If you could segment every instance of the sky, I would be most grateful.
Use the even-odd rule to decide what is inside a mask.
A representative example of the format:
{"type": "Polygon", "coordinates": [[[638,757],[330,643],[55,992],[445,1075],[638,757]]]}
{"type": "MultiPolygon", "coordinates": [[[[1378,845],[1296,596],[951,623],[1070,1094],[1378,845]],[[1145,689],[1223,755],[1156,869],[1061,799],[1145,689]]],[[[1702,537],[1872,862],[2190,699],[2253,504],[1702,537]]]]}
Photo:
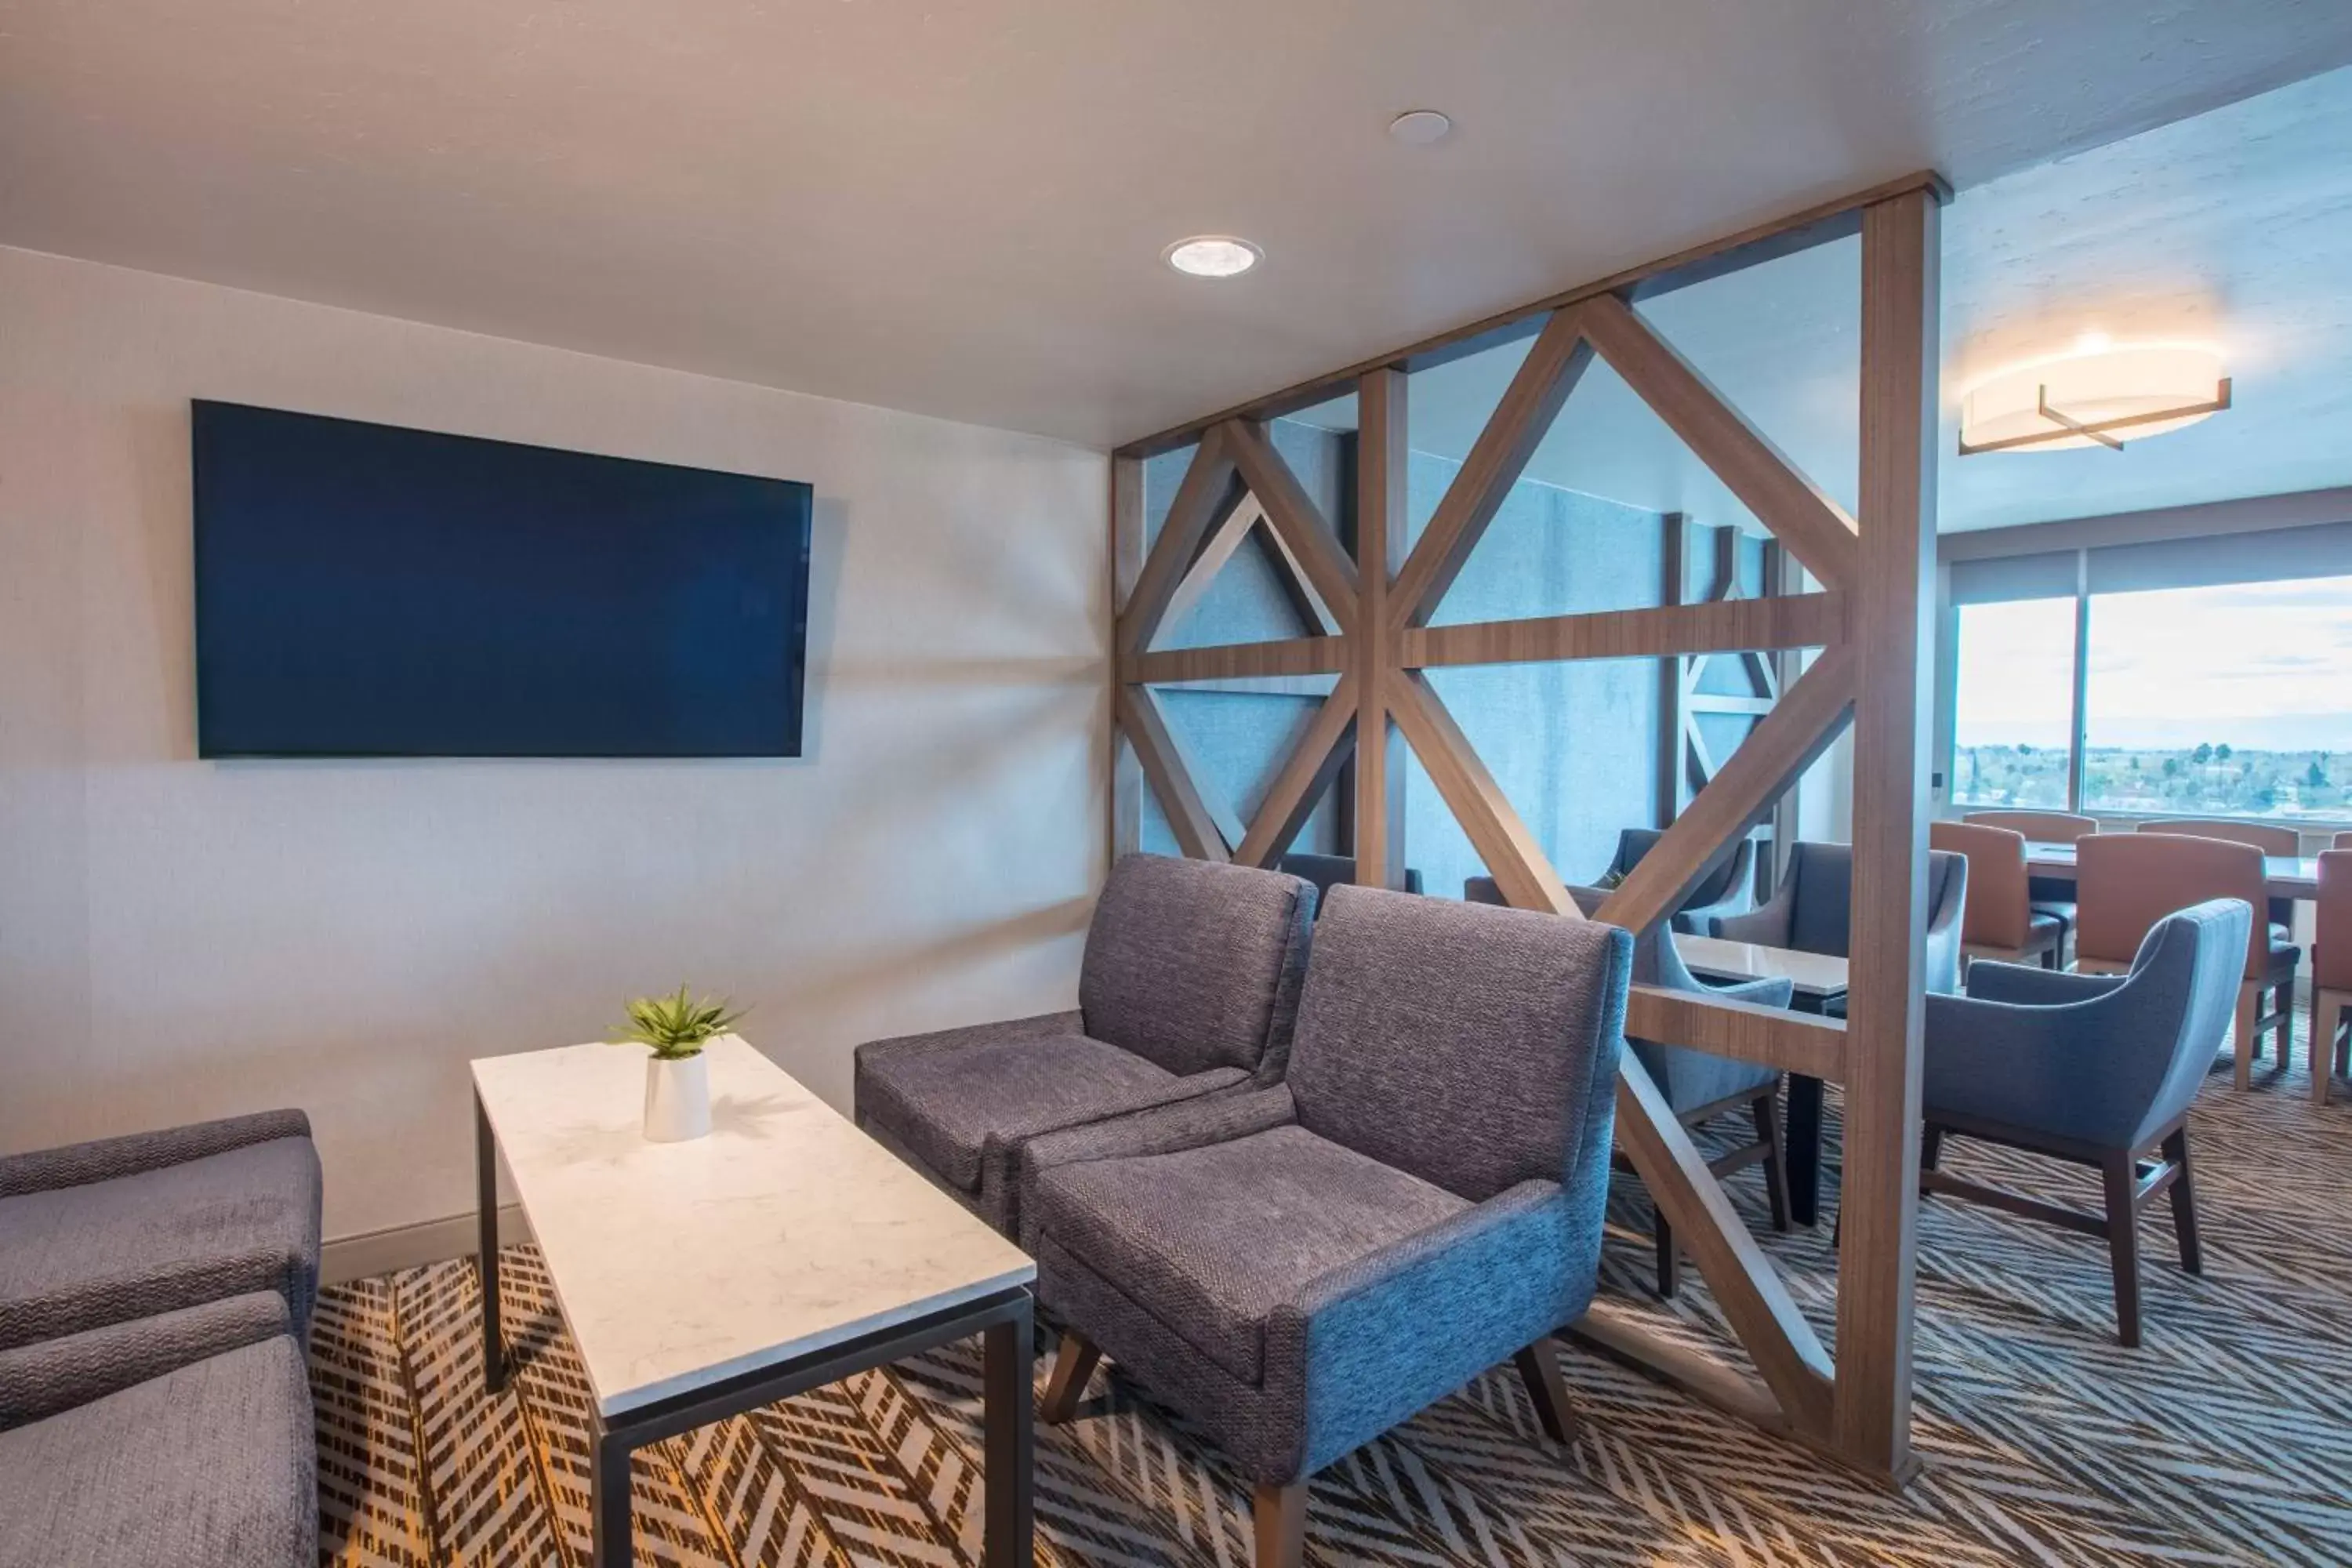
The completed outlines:
{"type": "MultiPolygon", "coordinates": [[[[2086,742],[2092,747],[2186,748],[2206,741],[2248,750],[2352,750],[2352,576],[2095,595],[2091,604],[2086,742]]],[[[2066,746],[2074,601],[2058,599],[1961,607],[1957,743],[2066,746]]]]}

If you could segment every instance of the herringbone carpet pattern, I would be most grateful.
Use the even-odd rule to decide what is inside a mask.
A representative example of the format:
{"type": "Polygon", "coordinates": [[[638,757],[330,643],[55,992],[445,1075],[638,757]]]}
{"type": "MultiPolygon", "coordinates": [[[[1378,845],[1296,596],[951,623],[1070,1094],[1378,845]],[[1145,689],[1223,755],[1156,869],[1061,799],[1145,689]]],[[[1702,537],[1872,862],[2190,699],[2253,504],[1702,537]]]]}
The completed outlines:
{"type": "MultiPolygon", "coordinates": [[[[1900,1494],[1883,1492],[1571,1344],[1562,1358],[1585,1427],[1572,1450],[1545,1448],[1514,1374],[1495,1372],[1315,1479],[1309,1556],[1324,1563],[1895,1564],[2352,1563],[2352,1239],[2343,1217],[2352,1188],[2352,1106],[2312,1107],[2301,1069],[2239,1096],[2217,1078],[2202,1096],[2193,1130],[2208,1268],[2200,1279],[2179,1273],[2162,1215],[2145,1221],[2147,1346],[2128,1352],[2114,1344],[2105,1257],[2099,1244],[1941,1199],[1923,1211],[1917,1334],[1919,1479],[1900,1494]]],[[[532,1248],[509,1253],[502,1300],[519,1372],[505,1395],[486,1399],[480,1387],[475,1269],[454,1261],[328,1290],[312,1342],[325,1563],[586,1566],[585,1386],[532,1248]]],[[[977,1342],[911,1360],[661,1445],[637,1457],[635,1518],[641,1562],[693,1567],[972,1563],[979,1536],[977,1342]]],[[[1177,1419],[1113,1373],[1098,1376],[1088,1418],[1037,1436],[1040,1563],[1247,1565],[1248,1489],[1177,1419]]],[[[1696,1340],[1721,1335],[1720,1320],[1693,1272],[1671,1309],[1647,1298],[1646,1204],[1630,1184],[1621,1193],[1604,1288],[1696,1340]]],[[[1763,1235],[1825,1339],[1833,1331],[1834,1259],[1826,1222],[1818,1234],[1763,1235]]],[[[2095,1191],[2089,1174],[1957,1143],[1947,1165],[2078,1202],[2095,1191]]],[[[1733,1185],[1761,1231],[1763,1211],[1752,1173],[1733,1185]]]]}

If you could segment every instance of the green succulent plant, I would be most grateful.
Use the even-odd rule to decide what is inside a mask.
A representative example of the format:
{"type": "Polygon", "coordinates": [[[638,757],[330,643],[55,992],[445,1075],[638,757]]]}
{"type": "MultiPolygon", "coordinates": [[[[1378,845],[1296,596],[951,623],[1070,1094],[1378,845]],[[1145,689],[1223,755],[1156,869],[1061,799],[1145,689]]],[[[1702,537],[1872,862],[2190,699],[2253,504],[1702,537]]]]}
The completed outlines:
{"type": "Polygon", "coordinates": [[[655,1059],[677,1060],[698,1055],[707,1041],[730,1032],[750,1009],[731,1009],[728,998],[693,1000],[683,984],[674,995],[635,998],[625,1005],[627,1025],[613,1044],[640,1044],[651,1048],[655,1059]]]}

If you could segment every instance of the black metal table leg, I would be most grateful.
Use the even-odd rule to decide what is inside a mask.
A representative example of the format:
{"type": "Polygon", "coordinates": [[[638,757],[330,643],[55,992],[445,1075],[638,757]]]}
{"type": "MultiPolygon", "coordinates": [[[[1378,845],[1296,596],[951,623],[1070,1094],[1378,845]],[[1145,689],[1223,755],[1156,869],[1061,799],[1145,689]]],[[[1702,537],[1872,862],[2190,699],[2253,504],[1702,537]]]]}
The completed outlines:
{"type": "Polygon", "coordinates": [[[1819,1078],[1791,1073],[1789,1078],[1785,1160],[1790,1217],[1798,1226],[1813,1226],[1818,1217],[1823,1098],[1823,1084],[1819,1078]]]}
{"type": "Polygon", "coordinates": [[[591,1441],[592,1568],[629,1568],[633,1562],[631,1448],[626,1437],[609,1429],[602,1420],[592,1420],[591,1441]]]}
{"type": "Polygon", "coordinates": [[[496,1138],[477,1090],[476,1095],[478,1240],[478,1265],[482,1301],[483,1368],[486,1389],[493,1395],[502,1391],[506,1381],[499,1321],[499,1259],[496,1138]]]}
{"type": "Polygon", "coordinates": [[[1016,1317],[988,1326],[984,1337],[984,1562],[987,1568],[1030,1568],[1034,1552],[1033,1417],[1033,1309],[1024,1295],[1016,1317]]]}

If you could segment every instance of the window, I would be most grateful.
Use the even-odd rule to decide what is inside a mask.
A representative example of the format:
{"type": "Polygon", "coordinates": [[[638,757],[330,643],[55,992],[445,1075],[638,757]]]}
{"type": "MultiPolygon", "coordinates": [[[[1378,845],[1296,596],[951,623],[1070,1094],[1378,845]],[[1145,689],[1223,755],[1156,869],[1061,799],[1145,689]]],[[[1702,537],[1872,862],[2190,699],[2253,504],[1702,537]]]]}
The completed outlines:
{"type": "Polygon", "coordinates": [[[2090,600],[2083,806],[2086,810],[2143,816],[2187,814],[2342,820],[2352,813],[2352,579],[2338,577],[2096,594],[2090,600]]]}
{"type": "Polygon", "coordinates": [[[1952,801],[1962,805],[2068,809],[2076,603],[2072,596],[1967,605],[1959,606],[1952,801]]]}

